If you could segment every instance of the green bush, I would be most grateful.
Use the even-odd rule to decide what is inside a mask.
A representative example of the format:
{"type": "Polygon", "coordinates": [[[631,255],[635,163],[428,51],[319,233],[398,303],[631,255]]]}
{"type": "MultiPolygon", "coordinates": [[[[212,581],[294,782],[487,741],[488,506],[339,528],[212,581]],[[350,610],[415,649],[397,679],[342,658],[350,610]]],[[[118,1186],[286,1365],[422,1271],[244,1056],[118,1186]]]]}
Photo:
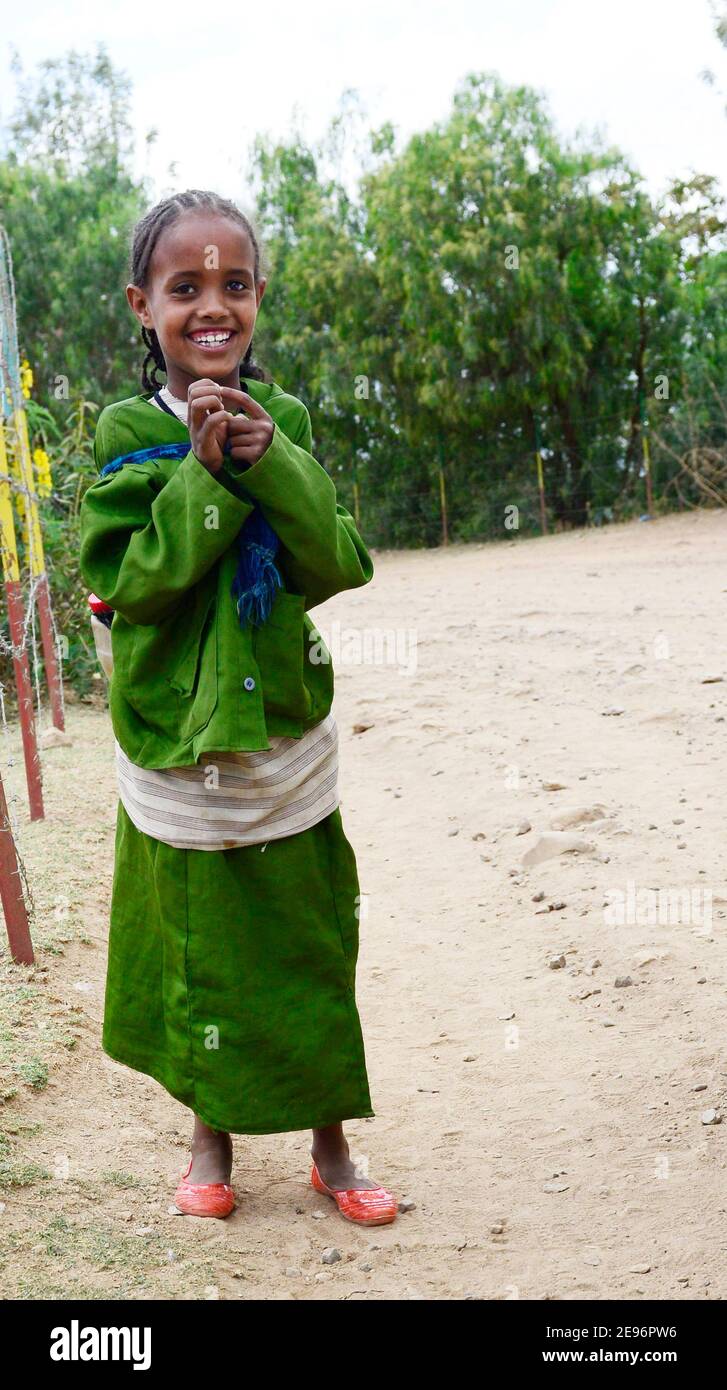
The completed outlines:
{"type": "MultiPolygon", "coordinates": [[[[39,499],[39,512],[55,628],[61,642],[62,674],[65,687],[73,689],[81,699],[97,690],[98,663],[91,634],[87,601],[88,588],[79,570],[79,515],[81,499],[86,488],[97,475],[92,452],[92,439],[97,406],[83,400],[71,406],[63,423],[59,426],[50,414],[31,400],[26,405],[32,448],[41,447],[48,453],[51,465],[52,489],[50,497],[39,499]]],[[[27,563],[20,540],[21,529],[16,519],[28,636],[28,653],[31,669],[31,679],[35,682],[32,636],[34,631],[39,672],[43,675],[42,651],[37,613],[32,623],[27,609],[30,590],[27,563]]],[[[12,658],[8,651],[0,653],[0,680],[5,689],[6,710],[13,713],[17,706],[12,658]]],[[[6,643],[10,640],[6,618],[3,633],[6,643]]]]}

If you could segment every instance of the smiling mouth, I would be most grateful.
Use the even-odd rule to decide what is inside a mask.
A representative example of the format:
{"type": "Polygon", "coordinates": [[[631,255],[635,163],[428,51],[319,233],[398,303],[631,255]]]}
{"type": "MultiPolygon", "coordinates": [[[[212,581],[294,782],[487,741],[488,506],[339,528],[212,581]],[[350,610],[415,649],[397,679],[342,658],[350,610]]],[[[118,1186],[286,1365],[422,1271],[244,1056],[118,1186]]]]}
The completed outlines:
{"type": "Polygon", "coordinates": [[[206,351],[218,351],[224,349],[231,341],[235,334],[233,330],[213,330],[201,331],[187,335],[196,346],[206,351]]]}

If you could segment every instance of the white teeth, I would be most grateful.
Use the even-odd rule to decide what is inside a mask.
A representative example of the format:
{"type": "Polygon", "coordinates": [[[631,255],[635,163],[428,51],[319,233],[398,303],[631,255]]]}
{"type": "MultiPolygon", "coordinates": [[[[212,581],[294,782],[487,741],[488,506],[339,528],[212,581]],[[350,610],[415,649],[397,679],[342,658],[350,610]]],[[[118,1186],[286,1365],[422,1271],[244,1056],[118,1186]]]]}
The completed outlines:
{"type": "Polygon", "coordinates": [[[231,338],[232,334],[228,333],[213,334],[208,334],[203,337],[195,337],[194,341],[198,343],[212,345],[220,345],[226,342],[231,338]]]}

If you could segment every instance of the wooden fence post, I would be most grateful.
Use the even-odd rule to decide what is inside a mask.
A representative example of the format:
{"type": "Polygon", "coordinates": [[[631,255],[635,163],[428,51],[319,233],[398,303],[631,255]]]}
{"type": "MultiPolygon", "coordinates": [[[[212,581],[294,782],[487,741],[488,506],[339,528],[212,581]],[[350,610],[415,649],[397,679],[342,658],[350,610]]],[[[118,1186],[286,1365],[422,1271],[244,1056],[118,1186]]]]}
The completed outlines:
{"type": "Polygon", "coordinates": [[[35,820],[44,818],[41,769],[36,736],[33,697],[25,638],[24,612],[17,551],[3,421],[0,417],[0,546],[14,669],[31,819],[35,820]]]}
{"type": "Polygon", "coordinates": [[[20,964],[33,964],[35,960],[18,862],[17,853],[10,823],[4,788],[0,776],[0,899],[2,903],[12,960],[20,964]]]}

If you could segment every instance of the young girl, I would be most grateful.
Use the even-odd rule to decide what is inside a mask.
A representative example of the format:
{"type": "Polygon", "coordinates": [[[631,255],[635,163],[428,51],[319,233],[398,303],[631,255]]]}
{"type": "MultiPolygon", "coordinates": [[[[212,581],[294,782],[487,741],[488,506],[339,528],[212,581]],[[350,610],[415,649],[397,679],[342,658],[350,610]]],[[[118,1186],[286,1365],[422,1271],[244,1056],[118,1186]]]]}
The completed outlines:
{"type": "Polygon", "coordinates": [[[354,1169],[341,1121],[373,1115],[355,991],[359,888],[355,855],[343,829],[337,789],[337,744],[330,656],[307,611],[337,592],[368,583],[374,567],[350,514],[337,502],[333,480],[313,456],[310,417],[303,403],[266,379],[251,357],[256,316],[265,288],[254,229],[234,204],[208,192],[190,191],[159,202],[135,227],[128,299],[146,347],[141,394],[103,409],[93,445],[99,476],[82,502],[80,563],[84,578],[112,613],[110,709],[115,738],[119,791],[102,1048],[110,1057],[153,1077],[195,1114],[191,1158],[174,1197],[180,1211],[225,1217],[233,1208],[231,1135],[313,1129],[311,1181],[348,1219],[367,1225],[389,1222],[397,1216],[397,1198],[354,1169]]]}

